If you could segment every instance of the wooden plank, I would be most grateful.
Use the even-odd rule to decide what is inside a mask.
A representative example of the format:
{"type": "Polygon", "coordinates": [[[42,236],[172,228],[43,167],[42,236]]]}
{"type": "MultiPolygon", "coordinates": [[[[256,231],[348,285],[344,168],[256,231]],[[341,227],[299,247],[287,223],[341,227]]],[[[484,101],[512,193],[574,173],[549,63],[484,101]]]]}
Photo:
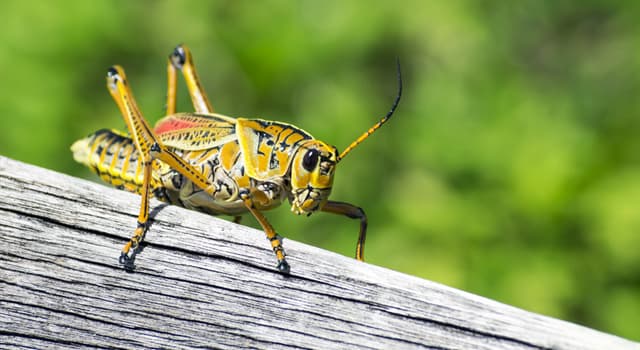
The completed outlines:
{"type": "Polygon", "coordinates": [[[292,270],[288,277],[275,271],[275,261],[262,232],[213,217],[154,202],[153,223],[147,235],[145,249],[137,256],[135,273],[125,272],[117,263],[120,246],[128,239],[136,220],[140,197],[97,184],[0,157],[0,348],[148,348],[379,349],[640,349],[640,344],[573,324],[528,312],[431,282],[361,262],[289,240],[285,244],[292,270]]]}

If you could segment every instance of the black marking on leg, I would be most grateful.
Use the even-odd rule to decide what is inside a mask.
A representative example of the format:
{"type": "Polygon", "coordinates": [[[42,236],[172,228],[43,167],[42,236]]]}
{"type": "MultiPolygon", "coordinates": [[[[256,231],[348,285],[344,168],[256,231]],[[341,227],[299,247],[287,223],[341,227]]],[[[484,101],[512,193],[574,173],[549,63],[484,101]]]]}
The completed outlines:
{"type": "Polygon", "coordinates": [[[268,238],[269,241],[273,241],[278,240],[282,241],[282,237],[281,236],[276,234],[277,235],[272,236],[274,237],[268,238]]]}
{"type": "Polygon", "coordinates": [[[174,67],[181,70],[183,67],[186,61],[186,54],[184,49],[182,45],[178,45],[174,50],[172,54],[169,57],[174,67]]]}
{"type": "Polygon", "coordinates": [[[279,252],[282,253],[283,256],[286,256],[286,254],[283,247],[281,246],[283,245],[276,245],[278,246],[274,246],[273,249],[274,253],[278,254],[277,253],[279,252]]]}
{"type": "Polygon", "coordinates": [[[155,142],[151,145],[150,150],[150,152],[159,153],[161,152],[161,149],[157,142],[155,142]]]}
{"type": "Polygon", "coordinates": [[[116,71],[115,67],[110,67],[107,72],[107,77],[110,78],[114,80],[114,83],[118,81],[119,77],[117,70],[116,71]]]}

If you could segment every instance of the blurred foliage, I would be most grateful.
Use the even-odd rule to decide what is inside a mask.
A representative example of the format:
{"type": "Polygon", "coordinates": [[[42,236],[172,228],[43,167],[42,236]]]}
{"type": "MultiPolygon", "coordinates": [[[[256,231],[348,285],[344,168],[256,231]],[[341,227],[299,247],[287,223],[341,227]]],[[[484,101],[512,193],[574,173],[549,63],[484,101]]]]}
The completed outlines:
{"type": "MultiPolygon", "coordinates": [[[[204,85],[218,112],[233,116],[256,116],[293,123],[342,149],[388,110],[396,93],[395,58],[401,59],[406,92],[394,119],[340,163],[332,198],[361,205],[369,215],[368,261],[528,309],[640,341],[640,136],[640,52],[639,3],[631,1],[490,1],[322,2],[316,1],[210,2],[120,1],[45,2],[5,1],[0,16],[4,27],[0,34],[0,109],[5,120],[0,145],[2,155],[82,177],[97,179],[73,161],[68,148],[73,141],[103,127],[126,128],[104,86],[105,69],[115,62],[124,66],[143,111],[152,123],[163,115],[166,57],[178,42],[191,46],[204,85]]],[[[320,213],[307,218],[293,216],[285,206],[268,213],[275,227],[287,237],[352,256],[357,234],[357,222],[320,213]]],[[[192,110],[182,88],[180,111],[192,110]]]]}

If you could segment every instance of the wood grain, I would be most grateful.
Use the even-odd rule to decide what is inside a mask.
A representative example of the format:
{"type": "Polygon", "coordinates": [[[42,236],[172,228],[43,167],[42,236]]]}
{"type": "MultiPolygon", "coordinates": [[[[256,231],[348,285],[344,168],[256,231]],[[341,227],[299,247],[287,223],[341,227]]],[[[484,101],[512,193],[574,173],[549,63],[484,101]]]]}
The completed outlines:
{"type": "Polygon", "coordinates": [[[0,157],[0,348],[104,348],[127,349],[135,348],[310,349],[640,349],[640,344],[570,323],[535,314],[454,289],[288,240],[284,242],[292,269],[288,277],[275,271],[275,261],[262,232],[213,217],[154,202],[153,223],[147,235],[145,249],[137,256],[135,272],[125,272],[118,263],[119,250],[134,228],[139,204],[138,196],[79,179],[0,157]]]}

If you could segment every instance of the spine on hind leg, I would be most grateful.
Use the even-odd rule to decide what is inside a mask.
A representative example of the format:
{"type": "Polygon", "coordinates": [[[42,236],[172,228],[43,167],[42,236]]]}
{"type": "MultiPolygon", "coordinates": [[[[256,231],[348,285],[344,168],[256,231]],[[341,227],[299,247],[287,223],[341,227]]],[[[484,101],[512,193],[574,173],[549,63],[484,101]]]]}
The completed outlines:
{"type": "MultiPolygon", "coordinates": [[[[102,129],[83,139],[77,141],[70,147],[73,153],[74,159],[78,162],[87,166],[94,172],[98,174],[102,180],[118,188],[137,193],[141,193],[143,180],[142,162],[139,157],[139,153],[129,136],[115,130],[102,129]]],[[[157,185],[157,181],[152,179],[151,188],[154,189],[157,185]]]]}

